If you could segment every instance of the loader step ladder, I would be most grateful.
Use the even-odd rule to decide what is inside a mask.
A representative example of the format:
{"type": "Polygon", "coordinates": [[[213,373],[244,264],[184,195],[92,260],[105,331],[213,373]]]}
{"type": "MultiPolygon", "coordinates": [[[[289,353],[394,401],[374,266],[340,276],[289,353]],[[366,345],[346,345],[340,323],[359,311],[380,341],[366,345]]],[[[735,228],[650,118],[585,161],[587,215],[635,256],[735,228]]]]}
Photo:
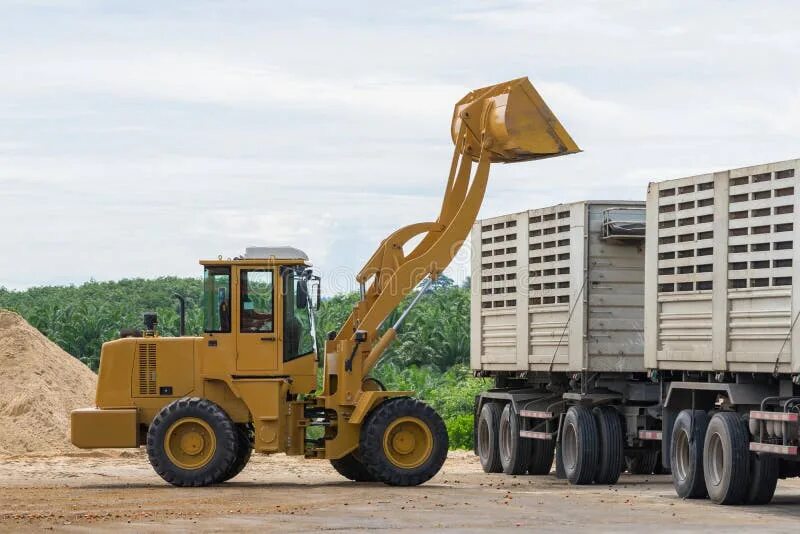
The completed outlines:
{"type": "MultiPolygon", "coordinates": [[[[554,418],[554,413],[547,411],[525,410],[520,410],[519,415],[523,418],[543,420],[547,421],[554,418]]],[[[529,430],[520,430],[519,437],[548,441],[553,440],[553,433],[529,430]]]]}
{"type": "Polygon", "coordinates": [[[646,430],[639,430],[638,436],[640,440],[653,440],[662,441],[662,431],[646,430]]]}

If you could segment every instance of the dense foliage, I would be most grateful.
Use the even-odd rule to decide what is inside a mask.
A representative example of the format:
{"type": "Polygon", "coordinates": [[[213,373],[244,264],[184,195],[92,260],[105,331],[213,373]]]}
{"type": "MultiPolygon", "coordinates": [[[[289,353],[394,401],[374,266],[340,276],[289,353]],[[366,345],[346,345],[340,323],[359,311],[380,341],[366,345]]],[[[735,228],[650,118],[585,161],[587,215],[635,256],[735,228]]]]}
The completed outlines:
{"type": "MultiPolygon", "coordinates": [[[[78,286],[57,286],[37,287],[22,291],[10,291],[0,287],[0,307],[16,311],[65,350],[96,370],[102,343],[116,337],[120,329],[140,327],[142,311],[157,311],[162,335],[177,335],[179,320],[176,294],[184,295],[187,305],[186,329],[188,334],[199,334],[202,330],[203,320],[200,306],[202,283],[200,279],[164,277],[155,279],[129,279],[112,282],[91,282],[78,286]]],[[[475,395],[489,385],[472,377],[469,368],[469,289],[455,286],[451,280],[441,276],[408,316],[397,338],[372,374],[391,389],[416,391],[419,397],[433,405],[445,420],[453,448],[472,448],[472,409],[475,395]]],[[[317,341],[321,351],[327,333],[340,327],[357,301],[357,295],[352,292],[325,299],[317,313],[317,341]]],[[[396,311],[385,323],[392,324],[398,315],[396,311]]],[[[413,296],[409,296],[400,308],[404,308],[413,296]]]]}

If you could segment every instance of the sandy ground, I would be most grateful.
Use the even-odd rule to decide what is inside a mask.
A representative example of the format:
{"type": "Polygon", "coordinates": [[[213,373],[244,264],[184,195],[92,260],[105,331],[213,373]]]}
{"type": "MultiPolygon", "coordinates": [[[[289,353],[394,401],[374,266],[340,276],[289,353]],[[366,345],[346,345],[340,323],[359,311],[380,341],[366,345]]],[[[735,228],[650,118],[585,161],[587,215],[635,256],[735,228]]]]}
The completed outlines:
{"type": "Polygon", "coordinates": [[[704,501],[682,501],[675,496],[668,476],[623,476],[617,486],[573,487],[553,477],[484,475],[475,457],[468,453],[452,453],[440,474],[426,485],[413,488],[394,488],[378,484],[357,484],[343,480],[326,463],[279,456],[256,456],[236,479],[219,487],[188,489],[170,487],[154,474],[142,452],[110,455],[97,454],[82,456],[0,458],[0,531],[52,530],[79,531],[98,529],[120,531],[239,531],[252,530],[288,532],[318,530],[340,531],[397,529],[412,532],[439,530],[478,532],[524,528],[556,532],[590,525],[594,531],[695,531],[722,530],[785,531],[796,527],[800,518],[800,479],[781,481],[773,504],[760,507],[719,507],[704,501]]]}

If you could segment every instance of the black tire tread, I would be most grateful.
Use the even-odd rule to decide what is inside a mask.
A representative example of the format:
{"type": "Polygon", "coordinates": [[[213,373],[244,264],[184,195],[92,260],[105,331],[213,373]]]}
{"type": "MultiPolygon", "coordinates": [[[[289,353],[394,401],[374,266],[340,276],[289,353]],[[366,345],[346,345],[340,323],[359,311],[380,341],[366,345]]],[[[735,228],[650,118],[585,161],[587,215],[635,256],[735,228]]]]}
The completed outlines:
{"type": "Polygon", "coordinates": [[[373,409],[362,426],[359,447],[363,463],[371,475],[377,480],[393,486],[415,486],[426,482],[438,473],[446,459],[449,443],[446,427],[438,413],[428,405],[420,400],[408,397],[397,397],[385,401],[373,409]],[[406,416],[418,417],[427,424],[432,434],[433,447],[429,457],[421,466],[411,469],[402,469],[391,463],[385,456],[382,443],[384,431],[393,420],[406,416]]]}
{"type": "Polygon", "coordinates": [[[355,482],[375,482],[376,478],[371,474],[363,464],[356,452],[354,451],[338,459],[331,459],[330,462],[334,469],[345,478],[355,482]]]}
{"type": "Polygon", "coordinates": [[[708,422],[708,415],[705,411],[699,410],[692,411],[687,409],[680,412],[676,418],[673,428],[670,449],[673,485],[679,497],[686,499],[701,499],[707,497],[707,491],[704,478],[703,459],[703,445],[708,422]],[[694,475],[685,485],[677,479],[678,475],[675,444],[678,438],[678,428],[689,424],[694,418],[694,424],[692,431],[695,446],[694,475]]]}
{"type": "MultiPolygon", "coordinates": [[[[731,456],[725,466],[728,475],[724,475],[728,480],[727,484],[723,481],[720,493],[711,488],[708,488],[709,498],[717,504],[729,505],[740,504],[745,500],[749,487],[749,468],[750,464],[749,451],[749,433],[742,421],[740,415],[734,412],[719,412],[712,417],[708,427],[705,447],[714,427],[721,426],[723,431],[721,438],[726,434],[730,440],[731,456]]],[[[704,469],[708,471],[708,466],[704,458],[704,469]]],[[[708,486],[708,476],[706,480],[708,486]]]]}
{"type": "Polygon", "coordinates": [[[750,479],[747,493],[744,499],[744,504],[753,505],[762,505],[769,504],[773,497],[775,492],[779,476],[780,468],[780,458],[771,455],[759,454],[750,452],[750,479]]]}
{"type": "Polygon", "coordinates": [[[252,454],[253,446],[253,431],[251,425],[247,424],[236,424],[237,442],[237,447],[236,458],[230,469],[219,482],[225,482],[239,475],[246,466],[252,454]]]}
{"type": "Polygon", "coordinates": [[[483,421],[487,421],[489,428],[489,443],[486,458],[480,455],[480,448],[484,444],[479,444],[476,438],[476,447],[483,471],[487,473],[498,473],[502,472],[502,466],[499,453],[499,443],[498,439],[499,433],[499,422],[501,411],[499,404],[494,402],[488,402],[483,405],[479,416],[477,437],[479,438],[480,434],[480,425],[483,421]]]}
{"type": "Polygon", "coordinates": [[[187,487],[207,486],[221,481],[236,460],[237,442],[236,428],[230,418],[218,405],[207,399],[196,397],[185,397],[175,400],[160,410],[150,425],[147,435],[147,451],[150,462],[157,474],[167,482],[176,486],[187,487]],[[217,446],[214,457],[206,466],[196,470],[187,471],[171,463],[163,447],[164,434],[171,424],[183,417],[198,417],[203,419],[215,430],[217,446]]]}
{"type": "Polygon", "coordinates": [[[585,485],[590,484],[594,481],[595,473],[597,468],[599,447],[598,431],[592,411],[587,406],[577,405],[569,408],[565,420],[565,424],[571,419],[575,420],[575,427],[577,442],[577,461],[574,469],[570,470],[569,466],[565,465],[565,470],[568,480],[574,485],[585,485]]]}
{"type": "Polygon", "coordinates": [[[618,411],[610,406],[598,406],[593,409],[598,431],[599,445],[597,469],[594,478],[595,483],[602,484],[616,484],[623,469],[624,459],[624,441],[621,418],[618,411]]]}
{"type": "Polygon", "coordinates": [[[519,432],[521,428],[521,418],[515,413],[511,403],[507,403],[503,409],[500,419],[501,422],[497,429],[502,432],[502,420],[507,418],[511,443],[511,456],[508,458],[504,458],[501,450],[499,455],[501,460],[503,474],[516,475],[526,474],[530,460],[530,455],[531,439],[520,437],[519,432]]]}
{"type": "Polygon", "coordinates": [[[551,440],[532,440],[530,458],[528,466],[528,474],[533,475],[546,475],[550,473],[553,465],[555,450],[554,442],[551,440]]]}

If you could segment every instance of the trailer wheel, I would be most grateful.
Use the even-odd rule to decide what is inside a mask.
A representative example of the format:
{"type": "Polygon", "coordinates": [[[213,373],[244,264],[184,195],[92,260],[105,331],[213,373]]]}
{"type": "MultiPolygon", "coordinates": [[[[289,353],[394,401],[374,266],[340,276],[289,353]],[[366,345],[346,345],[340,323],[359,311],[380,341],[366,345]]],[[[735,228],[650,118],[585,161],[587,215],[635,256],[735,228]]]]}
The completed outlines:
{"type": "Polygon", "coordinates": [[[682,498],[687,499],[705,498],[707,494],[703,468],[703,446],[708,420],[708,414],[701,410],[682,410],[678,415],[675,421],[671,438],[671,464],[673,484],[677,494],[682,498]]]}
{"type": "Polygon", "coordinates": [[[704,443],[704,458],[703,463],[706,485],[710,499],[717,504],[740,504],[746,496],[748,489],[750,458],[749,457],[749,434],[739,415],[733,412],[719,412],[714,415],[708,425],[704,443]]]}
{"type": "Polygon", "coordinates": [[[640,454],[632,455],[626,457],[626,461],[627,471],[631,474],[635,474],[639,475],[644,474],[653,474],[656,470],[658,462],[659,450],[645,449],[640,452],[640,454]]]}
{"type": "Polygon", "coordinates": [[[419,400],[407,397],[397,397],[385,401],[372,411],[362,426],[359,447],[363,463],[369,472],[377,480],[393,486],[414,486],[424,483],[437,474],[445,461],[448,450],[448,437],[446,428],[440,416],[430,406],[419,400]]]}
{"type": "Polygon", "coordinates": [[[338,459],[331,459],[330,463],[337,472],[349,480],[356,482],[372,482],[376,481],[375,477],[371,474],[363,464],[360,456],[356,450],[338,459]]]}
{"type": "Polygon", "coordinates": [[[498,432],[499,422],[501,410],[498,404],[493,402],[486,402],[481,410],[478,422],[476,447],[482,468],[487,473],[498,473],[502,471],[502,466],[499,453],[498,432]]]}
{"type": "Polygon", "coordinates": [[[618,480],[624,465],[624,449],[622,425],[619,412],[611,406],[597,406],[593,411],[597,426],[599,439],[598,463],[594,481],[599,484],[615,484],[618,480]]]}
{"type": "Polygon", "coordinates": [[[510,475],[517,475],[526,473],[530,459],[530,440],[520,436],[521,424],[521,419],[514,411],[511,403],[507,403],[501,413],[498,430],[498,449],[503,472],[510,475]]]}
{"type": "Polygon", "coordinates": [[[555,449],[553,440],[532,440],[530,458],[528,465],[528,474],[533,475],[545,475],[549,474],[552,468],[553,464],[555,449]]]}
{"type": "Polygon", "coordinates": [[[165,481],[177,486],[205,486],[218,482],[229,472],[236,459],[237,445],[237,437],[235,425],[224,411],[216,404],[206,399],[193,397],[179,399],[162,408],[153,420],[147,434],[147,450],[149,459],[154,469],[165,481]]]}
{"type": "Polygon", "coordinates": [[[780,465],[780,459],[775,456],[763,454],[758,454],[750,452],[750,479],[747,494],[744,500],[744,504],[755,505],[759,505],[768,504],[772,499],[774,495],[779,477],[780,465]]]}
{"type": "Polygon", "coordinates": [[[250,424],[236,424],[237,440],[237,446],[236,457],[229,471],[217,482],[225,482],[237,476],[242,471],[249,461],[252,454],[253,446],[253,430],[250,424]]]}
{"type": "Polygon", "coordinates": [[[597,467],[599,443],[597,426],[592,412],[588,407],[577,405],[569,408],[565,417],[562,438],[562,455],[565,472],[568,480],[575,485],[585,485],[593,482],[597,467]]]}

